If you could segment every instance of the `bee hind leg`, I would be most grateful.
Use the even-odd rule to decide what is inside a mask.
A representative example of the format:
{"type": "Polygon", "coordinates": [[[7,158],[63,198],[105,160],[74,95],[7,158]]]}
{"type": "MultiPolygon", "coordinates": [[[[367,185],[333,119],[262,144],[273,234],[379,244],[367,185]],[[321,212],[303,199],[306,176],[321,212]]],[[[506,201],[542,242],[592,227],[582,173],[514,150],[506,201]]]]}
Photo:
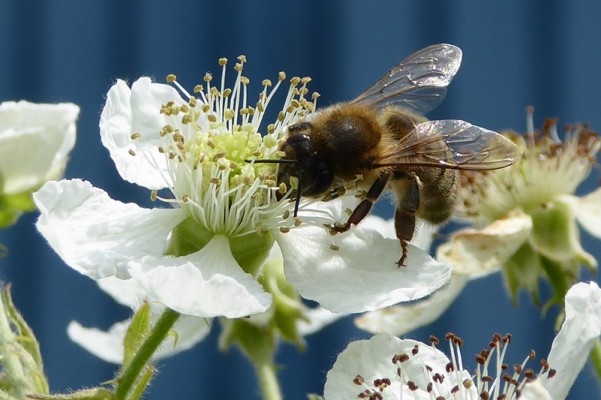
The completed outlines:
{"type": "Polygon", "coordinates": [[[399,179],[408,179],[409,181],[405,191],[401,199],[400,200],[395,213],[395,229],[396,235],[400,242],[402,251],[402,255],[397,263],[398,267],[402,267],[407,257],[407,247],[408,243],[413,237],[415,231],[416,219],[416,213],[419,208],[420,200],[419,184],[416,176],[406,176],[406,175],[399,179]]]}
{"type": "Polygon", "coordinates": [[[364,219],[369,213],[375,201],[377,201],[384,190],[390,177],[388,174],[382,174],[377,178],[368,191],[365,199],[361,201],[353,211],[346,223],[340,224],[326,225],[332,234],[345,232],[349,230],[352,225],[356,225],[364,219]]]}

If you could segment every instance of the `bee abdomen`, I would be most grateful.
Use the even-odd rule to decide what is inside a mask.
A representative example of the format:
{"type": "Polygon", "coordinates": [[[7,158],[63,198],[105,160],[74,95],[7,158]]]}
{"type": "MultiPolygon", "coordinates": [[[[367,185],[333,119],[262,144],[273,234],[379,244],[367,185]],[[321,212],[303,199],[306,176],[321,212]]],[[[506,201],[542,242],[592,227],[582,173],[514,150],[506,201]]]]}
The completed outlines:
{"type": "Polygon", "coordinates": [[[432,168],[423,168],[416,172],[421,182],[421,200],[420,207],[417,213],[418,216],[433,224],[440,224],[446,222],[451,216],[456,202],[457,194],[458,174],[457,170],[432,168]]]}

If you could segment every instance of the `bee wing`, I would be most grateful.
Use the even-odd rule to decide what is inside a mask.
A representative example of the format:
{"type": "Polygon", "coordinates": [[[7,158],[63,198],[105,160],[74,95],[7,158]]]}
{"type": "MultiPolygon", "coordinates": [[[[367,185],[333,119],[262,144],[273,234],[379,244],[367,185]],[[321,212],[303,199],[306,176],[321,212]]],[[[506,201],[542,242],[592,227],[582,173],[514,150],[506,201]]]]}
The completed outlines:
{"type": "Polygon", "coordinates": [[[439,105],[446,95],[446,88],[457,72],[461,64],[462,52],[458,47],[448,44],[436,44],[420,50],[413,54],[391,69],[370,87],[350,103],[378,107],[393,106],[412,111],[419,114],[425,114],[439,105]]]}
{"type": "Polygon", "coordinates": [[[440,120],[438,121],[429,121],[418,124],[412,132],[399,141],[397,145],[392,147],[391,151],[380,159],[376,160],[375,167],[408,165],[419,166],[431,166],[451,169],[472,170],[494,170],[512,165],[520,158],[521,152],[517,145],[505,137],[495,132],[468,123],[460,120],[440,120]]]}

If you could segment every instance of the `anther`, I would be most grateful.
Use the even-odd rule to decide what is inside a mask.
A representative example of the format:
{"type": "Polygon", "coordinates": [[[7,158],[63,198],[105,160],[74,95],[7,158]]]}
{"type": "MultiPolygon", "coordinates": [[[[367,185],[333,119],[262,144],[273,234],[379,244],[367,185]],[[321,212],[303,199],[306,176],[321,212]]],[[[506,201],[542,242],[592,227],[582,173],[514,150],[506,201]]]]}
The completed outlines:
{"type": "Polygon", "coordinates": [[[166,80],[168,83],[172,83],[176,81],[176,75],[172,74],[168,74],[166,78],[166,80]]]}

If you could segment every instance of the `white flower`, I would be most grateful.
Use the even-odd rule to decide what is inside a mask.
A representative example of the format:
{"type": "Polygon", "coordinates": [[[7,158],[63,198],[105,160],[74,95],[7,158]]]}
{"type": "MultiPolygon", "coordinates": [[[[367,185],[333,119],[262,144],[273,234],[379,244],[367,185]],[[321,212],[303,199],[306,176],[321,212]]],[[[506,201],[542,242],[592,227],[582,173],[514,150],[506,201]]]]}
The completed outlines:
{"type": "Polygon", "coordinates": [[[141,77],[130,87],[120,80],[110,89],[100,123],[102,142],[108,149],[121,176],[126,180],[151,190],[151,198],[167,203],[169,207],[149,209],[113,200],[103,191],[84,181],[74,180],[47,183],[34,197],[41,214],[37,227],[68,265],[93,279],[112,277],[136,280],[143,288],[139,296],[185,314],[203,317],[224,316],[234,318],[264,312],[272,305],[272,297],[258,281],[263,261],[276,240],[282,252],[286,278],[301,295],[335,312],[361,312],[423,297],[442,287],[449,279],[450,269],[411,246],[406,268],[398,268],[395,263],[401,253],[398,240],[385,238],[367,225],[362,224],[345,234],[332,237],[324,226],[346,217],[344,203],[346,198],[330,202],[302,201],[298,218],[292,218],[294,204],[276,183],[276,163],[246,163],[248,159],[274,159],[279,157],[278,143],[285,135],[287,125],[304,117],[313,110],[315,103],[306,99],[308,79],[293,78],[285,103],[275,123],[268,125],[264,136],[258,132],[268,103],[285,76],[282,72],[274,89],[270,91],[271,82],[263,81],[264,88],[255,107],[246,101],[248,79],[242,75],[244,57],[235,67],[237,78],[232,90],[225,86],[225,59],[220,60],[223,70],[220,87],[212,86],[210,74],[205,77],[205,87],[195,87],[195,96],[188,94],[170,75],[169,79],[179,90],[141,77]]]}
{"type": "Polygon", "coordinates": [[[430,345],[409,339],[402,339],[386,334],[379,334],[370,339],[351,343],[339,356],[333,367],[328,373],[324,391],[325,400],[350,399],[465,399],[487,398],[496,399],[505,394],[504,399],[548,399],[561,400],[566,398],[569,390],[583,366],[595,341],[601,334],[601,290],[595,282],[588,284],[578,283],[568,291],[565,301],[566,319],[554,341],[547,361],[541,360],[541,370],[537,373],[525,365],[535,357],[532,352],[523,362],[509,370],[505,361],[507,346],[511,340],[511,335],[495,335],[488,348],[476,355],[477,366],[472,374],[464,368],[461,350],[462,340],[450,333],[446,338],[450,345],[450,356],[448,357],[436,348],[438,340],[432,336],[430,345]]]}
{"type": "Polygon", "coordinates": [[[0,225],[8,225],[16,220],[22,211],[28,211],[31,206],[30,193],[39,188],[45,181],[62,178],[69,153],[75,144],[76,122],[79,112],[79,107],[70,103],[48,104],[37,104],[21,101],[19,102],[5,102],[0,104],[0,225]]]}

